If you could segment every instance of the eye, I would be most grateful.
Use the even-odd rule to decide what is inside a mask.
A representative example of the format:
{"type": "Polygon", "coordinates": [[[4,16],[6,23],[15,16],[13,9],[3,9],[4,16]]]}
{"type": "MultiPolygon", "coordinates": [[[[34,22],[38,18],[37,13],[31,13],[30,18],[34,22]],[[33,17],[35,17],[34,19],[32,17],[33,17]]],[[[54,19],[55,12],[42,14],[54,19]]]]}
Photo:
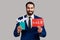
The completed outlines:
{"type": "Polygon", "coordinates": [[[30,9],[28,6],[27,9],[30,9]]]}
{"type": "Polygon", "coordinates": [[[31,7],[32,10],[34,7],[31,7]]]}

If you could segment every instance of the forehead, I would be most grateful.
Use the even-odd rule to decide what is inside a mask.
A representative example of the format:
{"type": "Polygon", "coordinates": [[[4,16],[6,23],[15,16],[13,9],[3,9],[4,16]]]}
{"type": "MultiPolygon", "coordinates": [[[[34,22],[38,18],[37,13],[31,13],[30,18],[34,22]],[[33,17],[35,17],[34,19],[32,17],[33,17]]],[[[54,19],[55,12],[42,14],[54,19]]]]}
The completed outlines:
{"type": "Polygon", "coordinates": [[[28,4],[27,7],[34,7],[33,4],[28,4]]]}

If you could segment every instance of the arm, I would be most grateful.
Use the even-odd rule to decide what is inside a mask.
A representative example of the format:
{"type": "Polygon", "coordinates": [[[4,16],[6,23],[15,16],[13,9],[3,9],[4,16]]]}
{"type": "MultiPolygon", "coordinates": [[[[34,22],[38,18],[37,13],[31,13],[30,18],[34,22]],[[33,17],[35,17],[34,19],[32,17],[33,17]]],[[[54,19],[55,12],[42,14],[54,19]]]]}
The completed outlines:
{"type": "Polygon", "coordinates": [[[45,37],[46,35],[46,31],[43,25],[41,32],[38,33],[40,37],[45,37]]]}
{"type": "Polygon", "coordinates": [[[42,22],[43,26],[41,26],[39,32],[40,30],[39,35],[41,37],[45,37],[46,35],[46,31],[44,27],[44,21],[42,17],[41,20],[42,18],[42,22]]]}
{"type": "Polygon", "coordinates": [[[14,36],[16,37],[20,36],[20,31],[19,33],[17,29],[19,25],[19,21],[16,25],[16,27],[14,31],[14,36]]]}

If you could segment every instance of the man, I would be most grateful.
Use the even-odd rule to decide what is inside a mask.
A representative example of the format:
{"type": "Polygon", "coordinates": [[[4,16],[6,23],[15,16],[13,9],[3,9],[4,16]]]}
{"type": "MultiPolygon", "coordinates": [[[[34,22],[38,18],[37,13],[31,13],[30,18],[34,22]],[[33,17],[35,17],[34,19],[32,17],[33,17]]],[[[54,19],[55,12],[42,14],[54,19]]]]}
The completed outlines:
{"type": "MultiPolygon", "coordinates": [[[[21,40],[40,40],[40,37],[45,37],[46,35],[46,31],[43,25],[43,27],[36,26],[38,27],[32,27],[32,21],[30,20],[37,18],[43,19],[42,18],[37,16],[34,14],[33,15],[35,7],[35,6],[33,2],[29,2],[27,3],[26,4],[26,10],[27,14],[25,16],[24,14],[24,18],[28,18],[25,20],[24,19],[25,25],[25,30],[22,30],[20,24],[19,26],[19,22],[17,22],[16,27],[14,31],[14,36],[16,37],[20,36],[20,31],[22,33],[21,36],[21,40]]],[[[23,18],[23,16],[21,17],[19,17],[18,20],[22,20],[23,18]]]]}

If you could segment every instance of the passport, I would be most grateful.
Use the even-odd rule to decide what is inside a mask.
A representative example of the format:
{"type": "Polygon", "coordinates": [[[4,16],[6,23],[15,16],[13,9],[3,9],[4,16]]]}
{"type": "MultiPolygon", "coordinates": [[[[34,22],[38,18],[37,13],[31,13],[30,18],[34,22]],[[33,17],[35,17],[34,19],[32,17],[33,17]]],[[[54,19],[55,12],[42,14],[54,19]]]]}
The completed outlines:
{"type": "Polygon", "coordinates": [[[24,29],[25,31],[25,22],[21,21],[20,23],[19,21],[19,24],[23,31],[24,29]]]}

